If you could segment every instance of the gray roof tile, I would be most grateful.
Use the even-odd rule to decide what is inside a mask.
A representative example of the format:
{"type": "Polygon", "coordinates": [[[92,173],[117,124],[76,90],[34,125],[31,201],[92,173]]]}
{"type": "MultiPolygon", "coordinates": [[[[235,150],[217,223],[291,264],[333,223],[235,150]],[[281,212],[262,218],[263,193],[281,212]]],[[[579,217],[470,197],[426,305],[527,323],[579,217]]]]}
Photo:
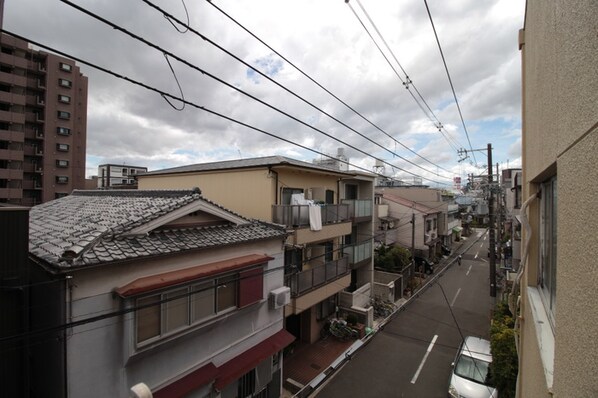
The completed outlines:
{"type": "MultiPolygon", "coordinates": [[[[156,230],[144,235],[134,236],[126,235],[129,231],[195,201],[203,201],[212,205],[217,205],[201,197],[197,191],[75,191],[71,195],[32,208],[30,214],[30,238],[29,249],[31,254],[48,262],[51,267],[65,270],[150,256],[216,247],[265,239],[283,238],[287,234],[281,226],[245,219],[246,223],[235,225],[231,223],[215,226],[156,230]]],[[[227,210],[231,215],[241,216],[227,210]]]]}

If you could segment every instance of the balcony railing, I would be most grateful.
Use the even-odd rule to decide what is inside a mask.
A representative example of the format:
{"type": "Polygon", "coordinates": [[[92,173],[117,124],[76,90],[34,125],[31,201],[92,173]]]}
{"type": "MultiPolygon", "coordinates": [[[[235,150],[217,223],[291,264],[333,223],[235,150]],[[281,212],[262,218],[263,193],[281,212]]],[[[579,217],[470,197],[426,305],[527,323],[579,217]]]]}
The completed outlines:
{"type": "Polygon", "coordinates": [[[354,219],[359,218],[372,218],[372,208],[373,210],[372,200],[357,200],[343,199],[341,203],[349,205],[349,216],[354,219]]]}
{"type": "Polygon", "coordinates": [[[354,245],[345,247],[343,251],[348,258],[350,264],[356,264],[372,257],[372,242],[370,239],[369,241],[354,245]]]}
{"type": "MultiPolygon", "coordinates": [[[[274,223],[285,225],[288,227],[301,227],[310,225],[309,212],[309,205],[272,205],[272,217],[274,223]]],[[[334,204],[326,204],[324,205],[317,205],[321,212],[321,220],[323,225],[336,223],[349,220],[349,206],[345,204],[336,205],[334,204]]]]}
{"type": "Polygon", "coordinates": [[[293,274],[285,275],[285,285],[291,288],[291,296],[296,297],[301,295],[306,292],[323,285],[338,278],[350,272],[347,256],[315,267],[310,269],[293,274]]]}

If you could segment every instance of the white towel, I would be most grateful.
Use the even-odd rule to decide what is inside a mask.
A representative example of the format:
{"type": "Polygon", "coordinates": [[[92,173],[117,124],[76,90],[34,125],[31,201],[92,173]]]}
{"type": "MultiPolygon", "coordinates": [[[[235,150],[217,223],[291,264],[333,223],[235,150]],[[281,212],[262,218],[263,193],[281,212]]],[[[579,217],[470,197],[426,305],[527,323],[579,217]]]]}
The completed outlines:
{"type": "Polygon", "coordinates": [[[322,229],[322,225],[321,208],[320,206],[311,204],[310,206],[309,204],[309,211],[310,229],[313,231],[319,231],[322,229]]]}

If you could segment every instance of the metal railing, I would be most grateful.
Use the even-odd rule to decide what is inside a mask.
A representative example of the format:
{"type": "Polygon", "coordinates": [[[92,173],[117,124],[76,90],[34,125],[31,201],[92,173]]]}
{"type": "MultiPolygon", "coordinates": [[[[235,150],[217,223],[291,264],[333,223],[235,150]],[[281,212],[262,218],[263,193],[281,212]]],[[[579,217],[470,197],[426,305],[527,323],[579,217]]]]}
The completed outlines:
{"type": "Polygon", "coordinates": [[[344,254],[349,258],[349,264],[356,264],[364,260],[371,258],[373,254],[372,249],[372,242],[373,241],[369,240],[360,244],[348,246],[343,249],[344,254]]]}
{"type": "Polygon", "coordinates": [[[341,203],[349,205],[349,215],[351,218],[372,217],[373,211],[373,207],[372,200],[367,199],[365,200],[359,200],[343,199],[341,203]]]}
{"type": "MultiPolygon", "coordinates": [[[[288,227],[301,227],[310,225],[309,212],[309,205],[272,205],[272,219],[274,223],[285,225],[288,227]]],[[[317,205],[321,213],[321,220],[323,225],[341,222],[349,220],[349,206],[345,204],[324,204],[322,205],[317,205]]]]}
{"type": "Polygon", "coordinates": [[[347,257],[343,257],[336,260],[331,261],[304,271],[293,274],[285,275],[285,285],[291,289],[291,295],[294,297],[304,294],[304,293],[338,278],[350,272],[350,270],[347,257]]]}

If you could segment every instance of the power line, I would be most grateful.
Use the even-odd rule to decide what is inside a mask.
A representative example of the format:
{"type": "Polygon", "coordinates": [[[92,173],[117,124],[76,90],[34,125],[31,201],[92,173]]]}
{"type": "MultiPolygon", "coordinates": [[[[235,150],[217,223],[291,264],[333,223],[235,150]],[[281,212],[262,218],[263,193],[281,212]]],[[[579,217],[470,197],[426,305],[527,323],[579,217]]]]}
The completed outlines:
{"type": "MultiPolygon", "coordinates": [[[[304,126],[317,132],[365,155],[402,171],[413,176],[422,178],[422,179],[433,182],[439,185],[448,185],[448,184],[430,179],[393,165],[366,152],[313,126],[282,110],[231,84],[199,67],[167,50],[139,36],[116,24],[90,11],[67,0],[59,0],[62,2],[103,23],[156,50],[171,57],[210,78],[230,88],[291,119],[304,126]]],[[[231,120],[234,120],[221,114],[217,114],[221,117],[231,120]]],[[[174,97],[169,94],[168,98],[174,97]]],[[[212,113],[216,114],[213,110],[212,113]]]]}
{"type": "MultiPolygon", "coordinates": [[[[426,116],[435,126],[447,141],[454,150],[459,150],[454,145],[445,135],[442,130],[442,123],[438,122],[438,124],[434,123],[434,121],[428,112],[409,88],[413,83],[405,72],[406,77],[405,81],[392,64],[386,55],[382,50],[374,38],[371,33],[350,3],[346,1],[349,7],[376,47],[389,66],[402,83],[418,106],[426,116]]],[[[431,110],[427,104],[424,99],[423,103],[424,102],[432,114],[436,117],[431,110]]],[[[385,42],[383,38],[381,39],[385,42]]]]}
{"type": "Polygon", "coordinates": [[[356,134],[382,149],[416,167],[424,171],[435,175],[442,178],[451,179],[451,177],[446,177],[439,174],[437,172],[431,171],[401,156],[356,130],[345,123],[288,88],[253,66],[243,60],[239,57],[227,50],[196,30],[158,6],[148,0],[142,0],[147,5],[162,13],[169,21],[172,20],[183,26],[188,30],[228,55],[245,66],[253,70],[261,76],[309,106],[330,118],[356,134]]]}
{"type": "MultiPolygon", "coordinates": [[[[443,132],[443,125],[422,95],[411,78],[409,76],[395,55],[394,52],[388,44],[374,22],[369,15],[363,6],[360,0],[357,0],[357,3],[368,20],[397,64],[405,75],[405,81],[403,84],[407,90],[411,86],[412,86],[421,100],[424,104],[432,116],[436,121],[435,125],[444,137],[454,150],[457,150],[460,145],[451,137],[448,131],[443,132]]],[[[359,19],[356,13],[354,13],[357,17],[359,19]]],[[[362,22],[362,26],[364,26],[362,22]]]]}
{"type": "Polygon", "coordinates": [[[240,23],[234,18],[217,6],[214,2],[207,0],[208,3],[217,10],[242,29],[270,50],[308,79],[324,91],[357,115],[362,119],[381,132],[398,144],[423,160],[449,173],[454,174],[453,172],[442,167],[419,154],[399,141],[380,127],[368,119],[355,109],[329,90],[300,68],[256,35],[240,23]]]}
{"type": "Polygon", "coordinates": [[[477,161],[475,157],[468,132],[466,127],[462,113],[456,94],[454,87],[443,52],[431,13],[428,5],[427,0],[424,0],[425,6],[432,26],[435,37],[441,56],[444,66],[450,85],[455,101],[462,124],[474,159],[475,163],[477,167],[477,161]]]}

